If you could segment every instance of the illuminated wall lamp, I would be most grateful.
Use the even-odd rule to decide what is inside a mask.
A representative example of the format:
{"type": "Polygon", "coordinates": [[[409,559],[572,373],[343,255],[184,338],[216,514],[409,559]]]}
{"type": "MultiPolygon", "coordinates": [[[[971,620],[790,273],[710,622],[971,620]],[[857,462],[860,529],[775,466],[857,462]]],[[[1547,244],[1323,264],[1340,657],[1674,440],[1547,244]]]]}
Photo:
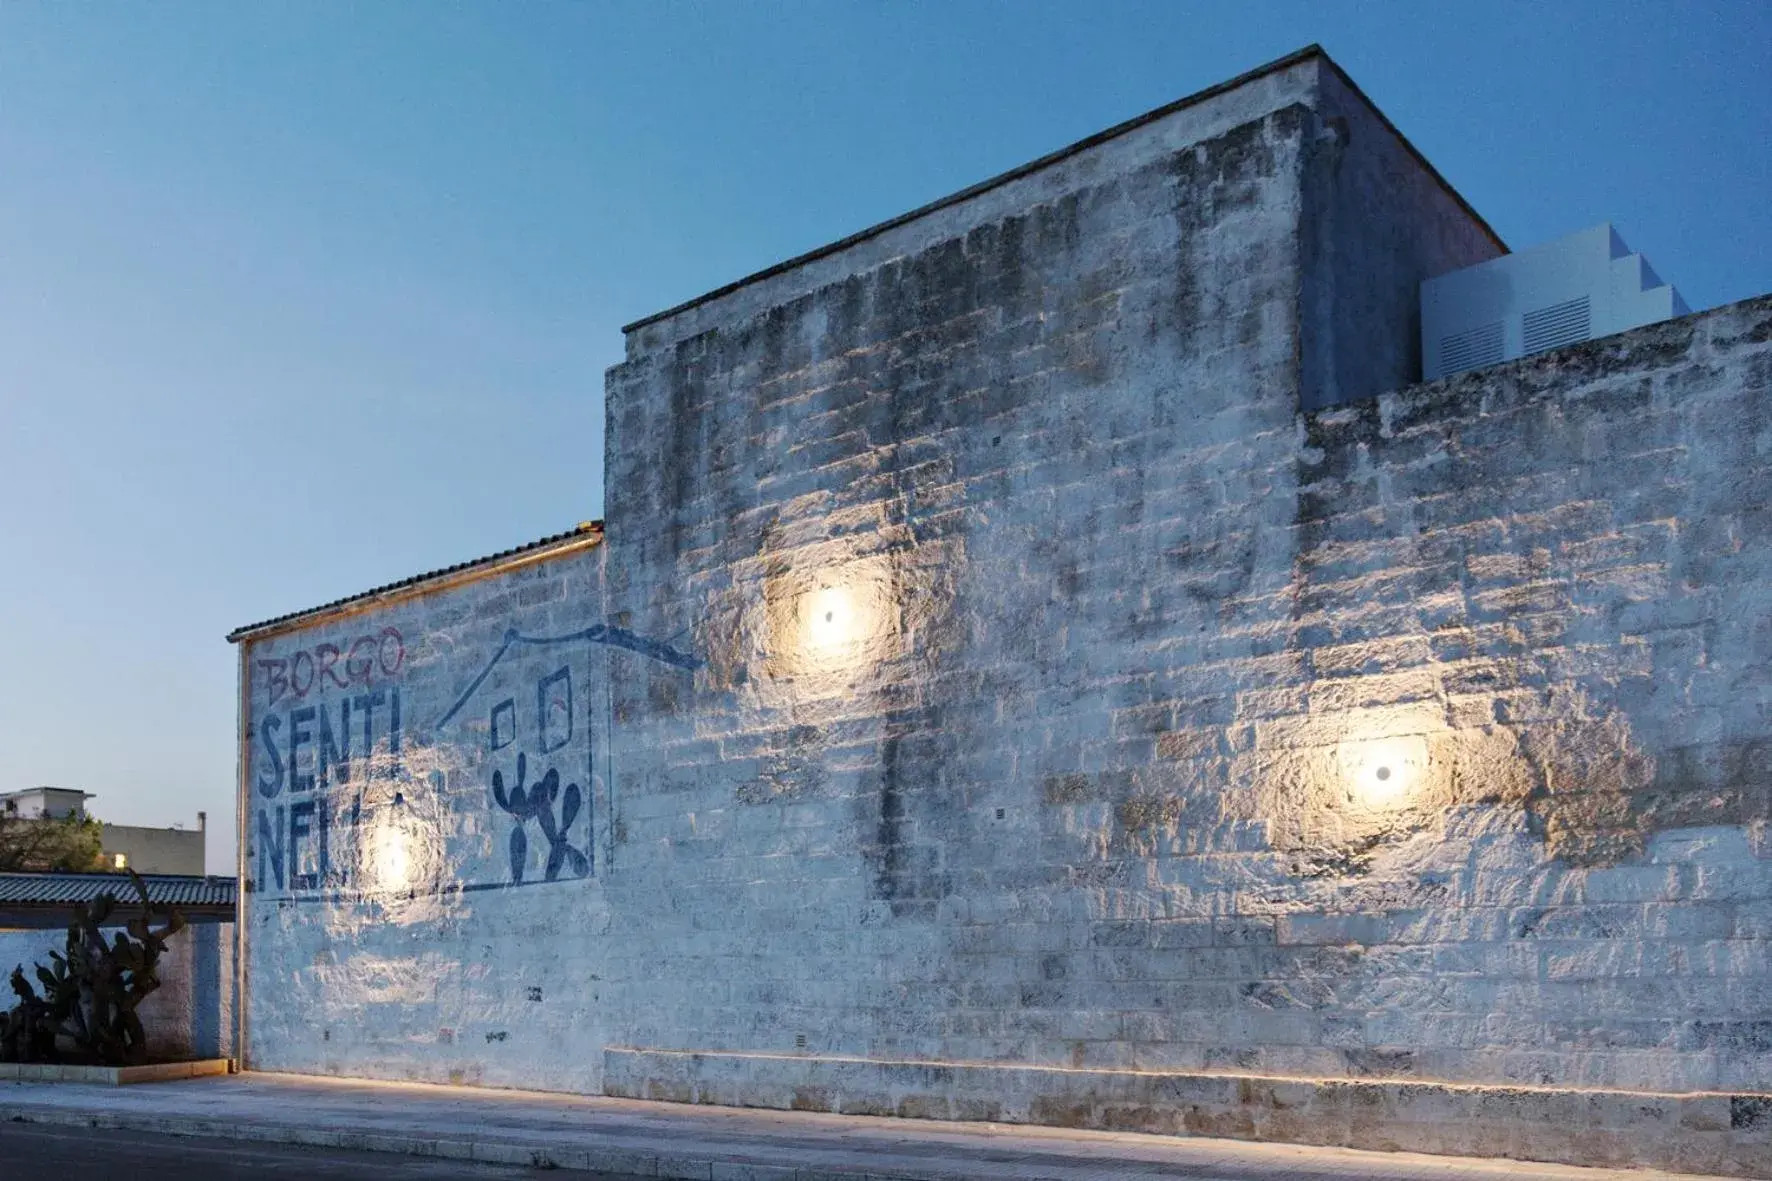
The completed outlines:
{"type": "Polygon", "coordinates": [[[388,826],[377,836],[374,856],[375,876],[378,886],[384,890],[398,890],[407,887],[411,864],[405,833],[397,826],[388,826]]]}
{"type": "Polygon", "coordinates": [[[381,891],[399,892],[411,888],[417,867],[410,845],[414,835],[408,831],[408,818],[403,793],[396,792],[391,806],[386,811],[374,834],[371,858],[373,880],[381,891]]]}
{"type": "Polygon", "coordinates": [[[810,596],[804,623],[804,631],[807,647],[814,652],[828,653],[839,650],[855,642],[857,629],[856,609],[851,596],[844,588],[832,586],[820,589],[810,596]]]}
{"type": "Polygon", "coordinates": [[[1349,801],[1369,810],[1378,811],[1404,806],[1419,785],[1427,760],[1426,741],[1420,735],[1344,742],[1337,753],[1344,785],[1349,801]]]}

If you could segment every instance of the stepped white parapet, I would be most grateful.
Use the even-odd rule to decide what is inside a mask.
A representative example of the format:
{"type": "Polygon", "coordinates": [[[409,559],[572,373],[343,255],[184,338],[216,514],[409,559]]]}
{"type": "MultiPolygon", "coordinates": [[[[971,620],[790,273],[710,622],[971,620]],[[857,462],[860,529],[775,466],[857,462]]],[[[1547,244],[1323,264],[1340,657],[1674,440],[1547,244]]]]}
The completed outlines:
{"type": "Polygon", "coordinates": [[[1421,284],[1423,379],[1430,380],[1603,336],[1688,313],[1690,309],[1672,286],[1663,282],[1641,254],[1632,253],[1610,223],[1603,223],[1551,242],[1442,275],[1421,284]]]}

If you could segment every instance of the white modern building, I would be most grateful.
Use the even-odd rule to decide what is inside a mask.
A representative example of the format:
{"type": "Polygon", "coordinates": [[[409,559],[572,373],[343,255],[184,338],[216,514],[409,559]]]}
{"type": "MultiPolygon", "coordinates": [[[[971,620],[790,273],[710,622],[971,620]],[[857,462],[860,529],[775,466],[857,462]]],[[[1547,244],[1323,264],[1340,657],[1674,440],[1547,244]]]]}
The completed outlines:
{"type": "Polygon", "coordinates": [[[1536,247],[1501,256],[1427,280],[1421,286],[1423,379],[1432,380],[1688,314],[1690,310],[1674,287],[1663,282],[1641,254],[1633,253],[1610,223],[1603,223],[1536,247]]]}
{"type": "MultiPolygon", "coordinates": [[[[195,830],[176,824],[165,828],[101,824],[102,867],[113,872],[131,869],[150,874],[203,875],[205,868],[206,836],[206,814],[199,811],[195,830]]],[[[38,786],[0,794],[0,813],[23,819],[61,819],[86,816],[86,801],[97,797],[92,792],[48,786],[38,786]]]]}
{"type": "Polygon", "coordinates": [[[84,814],[84,801],[93,797],[91,792],[47,786],[37,786],[30,788],[0,794],[0,812],[24,819],[50,818],[55,819],[84,814]]]}

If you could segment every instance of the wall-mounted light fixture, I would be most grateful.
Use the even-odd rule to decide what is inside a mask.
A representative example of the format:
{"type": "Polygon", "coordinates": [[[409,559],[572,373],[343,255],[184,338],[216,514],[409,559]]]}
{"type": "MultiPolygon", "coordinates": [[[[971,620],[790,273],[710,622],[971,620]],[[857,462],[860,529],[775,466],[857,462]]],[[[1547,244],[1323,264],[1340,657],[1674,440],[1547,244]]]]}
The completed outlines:
{"type": "Polygon", "coordinates": [[[806,647],[814,653],[836,652],[855,642],[857,629],[856,607],[853,596],[842,586],[826,586],[808,595],[802,607],[802,625],[806,647]]]}
{"type": "Polygon", "coordinates": [[[371,858],[374,886],[377,891],[395,892],[407,889],[410,884],[414,861],[409,845],[410,839],[398,816],[385,816],[374,834],[371,858]]]}
{"type": "Polygon", "coordinates": [[[1427,743],[1422,735],[1344,740],[1338,748],[1338,760],[1345,796],[1353,806],[1372,811],[1383,811],[1407,806],[1421,783],[1427,764],[1427,743]]]}
{"type": "MultiPolygon", "coordinates": [[[[374,807],[373,819],[366,813],[364,860],[368,888],[377,894],[396,895],[408,893],[426,873],[427,850],[424,842],[430,829],[403,789],[395,787],[391,798],[374,807]]],[[[406,789],[414,788],[415,784],[407,783],[406,789]]]]}
{"type": "Polygon", "coordinates": [[[460,748],[447,745],[433,747],[410,743],[403,752],[406,774],[395,780],[365,780],[361,797],[346,804],[351,815],[338,817],[331,827],[332,875],[322,879],[343,898],[375,905],[373,918],[352,904],[325,907],[327,929],[341,936],[359,931],[366,922],[407,925],[432,921],[463,906],[463,894],[444,888],[465,869],[461,862],[474,856],[472,844],[458,838],[479,835],[480,829],[464,826],[450,810],[444,791],[450,770],[480,770],[480,764],[467,761],[460,748]],[[459,839],[453,850],[449,843],[452,837],[459,839]]]}
{"type": "Polygon", "coordinates": [[[890,569],[883,559],[858,559],[783,576],[768,588],[770,670],[798,681],[802,692],[826,682],[831,690],[843,689],[885,655],[894,629],[890,569]]]}

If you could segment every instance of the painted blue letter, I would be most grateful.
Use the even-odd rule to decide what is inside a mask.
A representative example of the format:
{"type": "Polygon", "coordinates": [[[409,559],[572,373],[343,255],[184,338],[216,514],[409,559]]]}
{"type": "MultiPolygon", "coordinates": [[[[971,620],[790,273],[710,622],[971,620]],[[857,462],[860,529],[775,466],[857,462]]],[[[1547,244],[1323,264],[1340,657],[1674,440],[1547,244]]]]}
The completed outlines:
{"type": "Polygon", "coordinates": [[[256,782],[260,794],[266,798],[273,798],[280,794],[284,785],[284,772],[281,755],[274,740],[274,734],[282,725],[281,716],[273,714],[265,718],[260,727],[260,739],[269,759],[262,759],[256,782]],[[267,782],[266,773],[267,768],[272,774],[267,782]]]}
{"type": "Polygon", "coordinates": [[[341,700],[341,723],[335,734],[330,722],[330,712],[323,701],[319,708],[319,732],[318,769],[320,786],[325,787],[334,782],[332,774],[333,767],[340,771],[335,782],[346,783],[351,780],[350,749],[350,702],[348,698],[341,700]]]}
{"type": "Polygon", "coordinates": [[[315,811],[315,801],[311,798],[292,803],[289,807],[287,856],[290,874],[289,878],[292,889],[312,889],[319,883],[319,873],[302,871],[304,841],[312,833],[312,818],[315,811]]]}
{"type": "Polygon", "coordinates": [[[271,824],[271,814],[264,808],[259,809],[257,830],[258,887],[261,892],[268,887],[267,870],[274,872],[276,889],[282,890],[284,882],[285,849],[284,806],[278,805],[275,809],[275,825],[271,824]]]}
{"type": "Polygon", "coordinates": [[[299,759],[303,745],[311,742],[312,732],[304,727],[314,720],[316,710],[311,706],[304,706],[291,710],[290,718],[289,750],[288,754],[289,786],[292,792],[310,791],[314,786],[315,777],[311,772],[304,774],[299,770],[299,759]]]}

